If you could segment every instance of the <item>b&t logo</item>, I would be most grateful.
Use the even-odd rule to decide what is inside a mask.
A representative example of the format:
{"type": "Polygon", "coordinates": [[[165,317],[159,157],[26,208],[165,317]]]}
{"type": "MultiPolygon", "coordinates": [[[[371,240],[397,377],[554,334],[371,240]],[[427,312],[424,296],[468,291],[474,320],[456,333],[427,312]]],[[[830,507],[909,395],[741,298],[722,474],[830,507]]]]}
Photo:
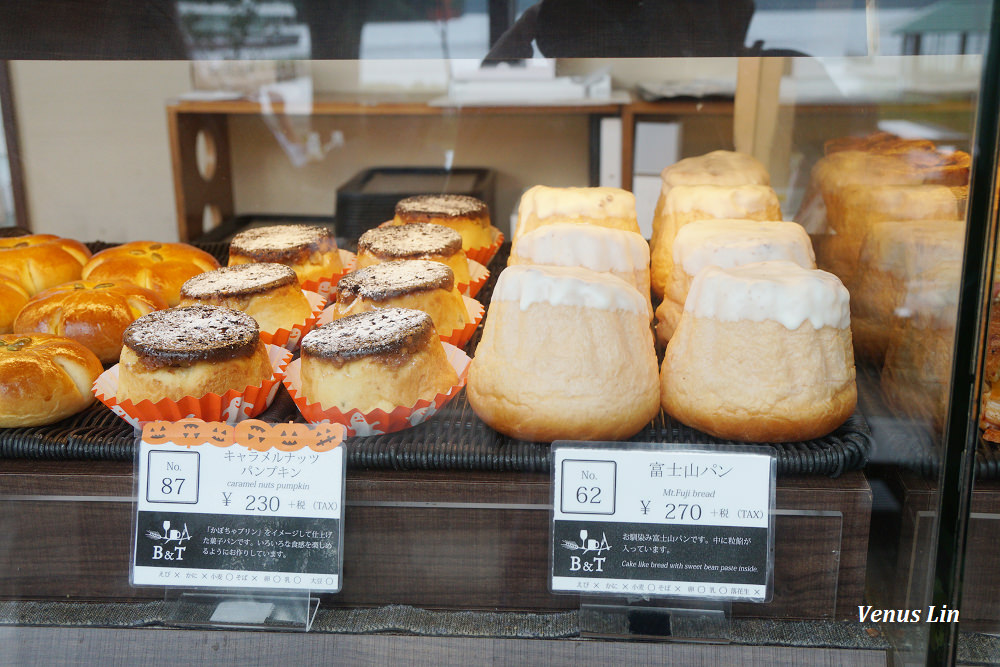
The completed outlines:
{"type": "Polygon", "coordinates": [[[584,528],[580,533],[580,543],[569,540],[563,540],[562,547],[571,551],[580,551],[580,555],[571,555],[570,560],[570,572],[580,571],[587,572],[603,572],[603,566],[606,560],[601,554],[611,549],[603,532],[600,540],[588,537],[588,531],[584,528]],[[595,554],[585,561],[582,557],[588,554],[595,554]]]}
{"type": "Polygon", "coordinates": [[[146,537],[154,541],[163,543],[153,545],[152,560],[182,561],[187,547],[182,545],[188,541],[192,538],[185,522],[182,529],[171,528],[171,522],[167,519],[163,524],[163,533],[151,529],[146,531],[146,537]]]}

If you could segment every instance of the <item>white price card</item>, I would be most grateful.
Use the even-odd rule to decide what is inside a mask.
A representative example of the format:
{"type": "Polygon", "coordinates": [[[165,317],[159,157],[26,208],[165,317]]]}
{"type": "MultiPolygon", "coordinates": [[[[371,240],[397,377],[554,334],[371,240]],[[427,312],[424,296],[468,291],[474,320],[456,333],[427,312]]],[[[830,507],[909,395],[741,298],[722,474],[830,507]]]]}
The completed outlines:
{"type": "Polygon", "coordinates": [[[344,427],[339,425],[272,424],[250,419],[234,425],[183,419],[178,422],[152,422],[145,425],[136,458],[136,510],[132,556],[131,584],[135,585],[195,588],[241,588],[338,592],[341,588],[345,464],[344,427]]]}
{"type": "Polygon", "coordinates": [[[553,592],[599,594],[615,596],[656,596],[765,602],[771,599],[773,564],[773,517],[776,461],[773,449],[757,446],[714,446],[666,444],[553,442],[552,481],[551,588],[553,592]]]}

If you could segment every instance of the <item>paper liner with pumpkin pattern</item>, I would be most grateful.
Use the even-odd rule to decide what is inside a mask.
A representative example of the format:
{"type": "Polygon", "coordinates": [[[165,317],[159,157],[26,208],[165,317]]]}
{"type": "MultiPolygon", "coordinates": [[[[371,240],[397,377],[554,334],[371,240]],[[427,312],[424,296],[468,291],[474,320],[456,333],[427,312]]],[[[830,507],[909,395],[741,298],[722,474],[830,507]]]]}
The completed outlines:
{"type": "Polygon", "coordinates": [[[302,290],[310,305],[311,313],[304,322],[293,325],[288,329],[280,328],[274,332],[260,331],[260,338],[264,343],[279,346],[293,352],[297,349],[303,336],[314,327],[327,302],[327,297],[316,292],[302,290]]]}
{"type": "Polygon", "coordinates": [[[210,394],[200,397],[187,396],[179,400],[163,399],[154,403],[147,399],[135,404],[131,400],[117,401],[117,394],[120,365],[116,364],[98,377],[93,386],[93,392],[97,398],[116,414],[136,428],[140,428],[144,422],[160,420],[174,421],[186,418],[197,418],[207,421],[219,421],[234,424],[244,419],[258,415],[270,405],[278,389],[286,367],[293,354],[289,350],[273,345],[266,345],[273,372],[272,376],[260,386],[248,386],[239,390],[234,389],[222,395],[210,394]]]}
{"type": "Polygon", "coordinates": [[[369,436],[396,432],[422,423],[431,417],[454,397],[465,386],[471,359],[459,349],[445,342],[444,347],[447,358],[459,377],[459,382],[444,393],[440,393],[430,399],[420,399],[412,406],[398,406],[389,412],[379,409],[364,413],[356,409],[343,412],[337,408],[324,409],[319,403],[308,403],[305,397],[301,396],[301,358],[289,364],[282,381],[303,417],[311,423],[336,423],[344,425],[348,431],[348,436],[369,436]]]}
{"type": "Polygon", "coordinates": [[[339,248],[342,269],[339,274],[317,280],[309,280],[302,282],[300,286],[303,290],[316,292],[328,298],[331,298],[331,293],[336,291],[336,286],[340,279],[355,269],[356,261],[356,254],[339,248]]]}
{"type": "MultiPolygon", "coordinates": [[[[437,332],[441,341],[462,348],[471,338],[484,315],[485,309],[481,302],[464,295],[462,297],[468,316],[471,320],[464,325],[447,333],[437,332]]],[[[330,306],[323,311],[316,322],[315,326],[322,326],[334,321],[335,306],[330,306]]]]}
{"type": "Polygon", "coordinates": [[[498,228],[491,226],[490,229],[492,240],[490,245],[473,248],[466,250],[466,256],[470,259],[475,261],[487,267],[498,251],[505,239],[504,235],[498,228]]]}

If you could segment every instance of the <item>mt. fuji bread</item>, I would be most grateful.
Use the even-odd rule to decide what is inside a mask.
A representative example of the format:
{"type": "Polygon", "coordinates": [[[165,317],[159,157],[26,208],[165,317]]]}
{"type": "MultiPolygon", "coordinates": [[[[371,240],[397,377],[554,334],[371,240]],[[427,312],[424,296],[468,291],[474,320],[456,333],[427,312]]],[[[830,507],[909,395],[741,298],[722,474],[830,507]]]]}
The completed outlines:
{"type": "Polygon", "coordinates": [[[36,426],[52,423],[76,413],[85,408],[95,399],[90,388],[104,368],[93,353],[81,344],[68,338],[46,334],[2,334],[0,338],[0,428],[36,426]]]}
{"type": "Polygon", "coordinates": [[[356,268],[360,269],[378,263],[399,260],[424,259],[444,263],[453,270],[456,282],[467,285],[471,282],[468,260],[463,249],[461,235],[454,230],[440,225],[425,223],[413,223],[404,225],[377,227],[367,231],[359,238],[356,268]]]}
{"type": "Polygon", "coordinates": [[[27,290],[18,282],[0,276],[0,334],[12,332],[13,323],[16,316],[24,306],[31,298],[27,290]]]}
{"type": "Polygon", "coordinates": [[[546,442],[560,439],[611,440],[632,437],[654,418],[659,408],[657,365],[646,301],[632,286],[617,277],[576,267],[515,265],[504,269],[496,283],[483,334],[470,368],[467,395],[476,414],[491,427],[514,438],[546,442]]]}
{"type": "Polygon", "coordinates": [[[337,408],[344,412],[355,409],[365,413],[378,409],[389,412],[400,406],[413,407],[419,399],[431,399],[440,393],[445,393],[458,382],[457,372],[449,362],[429,315],[413,309],[387,308],[347,316],[312,330],[302,340],[301,390],[308,403],[318,403],[325,409],[337,408]]]}
{"type": "Polygon", "coordinates": [[[936,317],[954,323],[953,307],[957,301],[958,277],[950,271],[941,272],[942,267],[960,265],[964,250],[964,220],[880,221],[872,226],[862,245],[859,263],[865,270],[859,271],[851,301],[852,323],[855,350],[858,357],[881,361],[896,320],[913,316],[913,304],[918,302],[924,320],[936,317]],[[955,291],[956,297],[943,300],[946,316],[933,312],[933,301],[915,297],[919,295],[948,294],[955,291]]]}
{"type": "Polygon", "coordinates": [[[525,191],[520,200],[518,210],[518,222],[513,241],[515,245],[524,234],[542,226],[555,223],[589,224],[638,233],[639,229],[636,217],[635,198],[632,193],[619,188],[605,187],[552,187],[537,185],[525,191]]]}
{"type": "Polygon", "coordinates": [[[467,195],[453,194],[428,194],[404,198],[396,204],[393,224],[429,223],[445,226],[455,230],[461,235],[463,242],[463,250],[488,246],[493,242],[491,221],[487,205],[481,200],[467,195]]]}
{"type": "Polygon", "coordinates": [[[765,166],[757,159],[747,154],[724,150],[718,150],[699,156],[686,158],[663,169],[661,173],[661,189],[654,213],[651,236],[655,239],[662,224],[663,211],[667,195],[674,186],[683,185],[719,185],[724,186],[747,185],[770,185],[769,175],[765,166]]]}
{"type": "Polygon", "coordinates": [[[249,386],[259,386],[273,374],[267,351],[260,339],[257,322],[247,314],[227,308],[205,305],[195,305],[155,311],[138,319],[126,329],[121,357],[117,395],[118,401],[131,400],[134,404],[146,399],[155,402],[164,399],[178,400],[186,396],[199,398],[211,393],[221,395],[231,390],[242,390],[249,386]]]}
{"type": "Polygon", "coordinates": [[[469,316],[463,299],[456,287],[453,271],[448,265],[428,260],[402,260],[375,264],[353,272],[341,279],[338,284],[338,298],[334,308],[334,317],[340,317],[381,308],[409,308],[429,313],[437,331],[446,335],[469,321],[469,316]]]}
{"type": "Polygon", "coordinates": [[[293,325],[304,322],[311,314],[312,310],[308,300],[300,288],[296,274],[289,266],[273,263],[254,263],[225,267],[190,278],[181,288],[181,306],[198,304],[222,306],[245,312],[256,320],[261,331],[273,333],[279,329],[290,329],[293,325]]]}
{"type": "Polygon", "coordinates": [[[208,253],[192,246],[180,243],[161,243],[146,241],[137,241],[106,249],[95,254],[83,268],[82,277],[97,283],[108,282],[129,282],[157,293],[172,307],[179,303],[181,286],[190,277],[219,267],[218,262],[208,253]]]}
{"type": "Polygon", "coordinates": [[[233,266],[249,263],[278,263],[291,267],[296,274],[300,284],[309,281],[318,281],[339,275],[343,269],[339,251],[333,232],[326,227],[315,225],[287,224],[247,229],[235,235],[230,244],[228,265],[233,266]]]}
{"type": "Polygon", "coordinates": [[[556,266],[575,266],[617,276],[633,286],[649,301],[650,292],[649,255],[649,244],[637,233],[597,226],[568,223],[554,223],[536,229],[523,235],[511,253],[508,265],[526,264],[556,266]]]}
{"type": "Polygon", "coordinates": [[[673,245],[674,269],[669,276],[663,301],[657,309],[657,336],[662,343],[668,341],[679,321],[694,277],[707,266],[730,268],[756,262],[775,260],[788,260],[808,269],[816,269],[815,257],[810,239],[802,226],[794,222],[734,220],[723,219],[694,221],[679,230],[673,245]]]}
{"type": "Polygon", "coordinates": [[[14,331],[19,334],[49,333],[74,339],[88,348],[105,364],[119,360],[124,330],[137,318],[152,311],[167,308],[166,302],[154,292],[126,282],[98,282],[81,280],[54,287],[37,294],[21,311],[14,322],[14,331]]]}
{"type": "Polygon", "coordinates": [[[768,186],[756,185],[723,186],[713,185],[674,186],[665,197],[660,229],[654,240],[651,256],[651,283],[653,292],[660,296],[664,294],[668,277],[673,268],[673,240],[680,228],[692,221],[707,219],[740,219],[764,221],[782,220],[780,205],[776,193],[768,186]]]}
{"type": "Polygon", "coordinates": [[[91,253],[82,243],[48,234],[38,234],[18,237],[0,238],[0,275],[19,283],[32,296],[41,291],[68,281],[79,279],[83,267],[91,257],[91,253]]]}
{"type": "Polygon", "coordinates": [[[855,371],[851,339],[848,292],[836,277],[823,271],[806,269],[788,260],[753,263],[727,269],[709,266],[699,272],[692,283],[681,320],[667,347],[661,372],[662,406],[673,417],[686,424],[720,438],[757,442],[801,441],[820,437],[839,427],[852,413],[856,403],[855,371]]]}

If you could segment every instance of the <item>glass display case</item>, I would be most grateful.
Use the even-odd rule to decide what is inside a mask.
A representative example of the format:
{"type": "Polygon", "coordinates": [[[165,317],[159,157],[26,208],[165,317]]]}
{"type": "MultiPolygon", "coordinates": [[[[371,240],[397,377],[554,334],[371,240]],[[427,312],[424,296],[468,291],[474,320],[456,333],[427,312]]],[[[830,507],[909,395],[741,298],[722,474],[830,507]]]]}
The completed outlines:
{"type": "MultiPolygon", "coordinates": [[[[50,323],[28,311],[67,279],[79,292],[101,288],[92,257],[129,242],[161,263],[164,243],[195,246],[206,264],[186,277],[232,262],[231,249],[275,225],[308,224],[333,236],[342,268],[302,288],[321,295],[305,325],[279,339],[300,365],[299,336],[333,318],[337,279],[362,266],[372,247],[358,238],[400,216],[399,201],[427,194],[475,197],[488,211],[486,241],[466,243],[468,275],[449,278],[464,294],[465,321],[452,332],[459,385],[382,418],[306,408],[301,386],[278,386],[257,419],[278,425],[343,419],[346,430],[341,590],[314,594],[304,622],[274,601],[225,621],[218,598],[186,597],[172,588],[130,585],[136,518],[137,424],[160,412],[129,413],[121,394],[30,424],[17,414],[53,381],[0,365],[0,663],[132,662],[170,654],[182,662],[324,660],[443,662],[682,661],[687,664],[1000,664],[996,539],[1000,514],[1000,414],[995,402],[1000,348],[995,261],[1000,49],[997,3],[981,0],[671,2],[667,3],[480,0],[358,3],[254,2],[105,3],[100,10],[49,0],[0,11],[0,224],[0,356],[20,354],[45,328],[72,338],[76,325],[50,323]],[[670,452],[681,446],[767,453],[774,460],[771,583],[764,601],[620,591],[596,596],[553,592],[553,441],[614,440],[637,451],[670,452]],[[596,232],[580,245],[557,235],[538,244],[558,259],[530,260],[529,236],[553,210],[561,222],[640,239],[639,261],[596,232]],[[25,260],[28,249],[56,242],[40,234],[76,241],[77,274],[57,280],[65,259],[25,260]],[[617,277],[573,277],[575,287],[547,288],[569,258],[601,273],[627,273],[639,283],[636,291],[617,277]],[[496,366],[502,320],[528,328],[501,367],[526,369],[515,382],[496,366]],[[652,413],[642,413],[638,377],[654,363],[652,413]],[[518,405],[503,419],[488,399],[500,380],[512,382],[499,402],[518,405]],[[606,367],[638,312],[620,369],[606,367]],[[553,307],[548,317],[527,320],[537,302],[553,307]],[[607,198],[586,226],[591,195],[607,198]]],[[[161,415],[236,424],[233,413],[201,413],[198,407],[161,415]]],[[[565,549],[606,549],[627,561],[628,543],[608,546],[583,536],[565,549]]],[[[179,301],[153,280],[154,311],[179,301]]],[[[95,373],[119,369],[116,350],[95,373]]]]}

